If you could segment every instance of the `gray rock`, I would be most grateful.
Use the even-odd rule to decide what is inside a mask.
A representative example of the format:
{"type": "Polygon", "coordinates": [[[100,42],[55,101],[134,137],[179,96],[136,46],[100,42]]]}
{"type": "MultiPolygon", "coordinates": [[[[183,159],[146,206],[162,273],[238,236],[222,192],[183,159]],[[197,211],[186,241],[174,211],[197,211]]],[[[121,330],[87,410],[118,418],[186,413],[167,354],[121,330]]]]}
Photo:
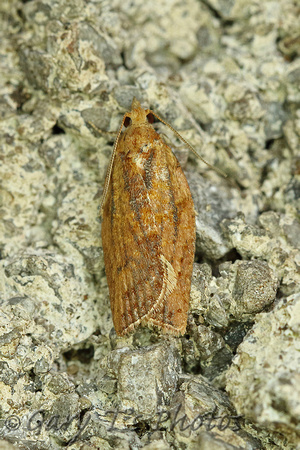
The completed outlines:
{"type": "MultiPolygon", "coordinates": [[[[0,369],[1,437],[7,440],[0,445],[42,449],[79,448],[200,448],[295,449],[298,415],[297,306],[299,287],[299,144],[300,140],[299,91],[299,7],[293,0],[265,1],[175,0],[147,2],[87,2],[83,0],[35,0],[28,2],[0,2],[0,136],[0,369]],[[197,242],[187,334],[179,339],[166,339],[145,329],[125,338],[118,338],[113,329],[102,254],[99,206],[107,166],[121,118],[130,106],[133,95],[176,128],[206,160],[229,175],[225,180],[185,149],[178,155],[191,188],[197,214],[197,242]],[[232,417],[242,412],[246,420],[238,419],[240,430],[233,429],[232,417]],[[224,394],[228,369],[228,396],[224,394]],[[181,421],[173,428],[175,413],[181,421]],[[223,417],[223,427],[213,413],[223,417]]],[[[175,151],[178,139],[161,123],[154,125],[175,151]]]]}
{"type": "Polygon", "coordinates": [[[298,243],[294,248],[296,230],[298,226],[298,221],[293,214],[286,214],[281,216],[274,212],[262,213],[258,220],[260,225],[252,225],[246,224],[242,215],[232,221],[228,220],[224,220],[221,225],[225,237],[230,240],[232,245],[243,258],[261,258],[267,261],[269,266],[274,272],[276,277],[281,281],[279,289],[285,295],[297,292],[298,288],[297,286],[300,280],[298,270],[298,260],[299,256],[298,243]]]}
{"type": "Polygon", "coordinates": [[[232,272],[231,276],[235,277],[232,293],[233,302],[231,304],[230,311],[233,316],[238,319],[246,315],[259,312],[275,300],[277,290],[278,282],[272,271],[266,262],[262,261],[237,261],[235,264],[235,276],[232,272]]]}
{"type": "Polygon", "coordinates": [[[179,375],[181,371],[179,355],[175,347],[166,342],[155,346],[121,354],[118,369],[118,395],[123,409],[132,409],[137,414],[144,416],[150,416],[170,402],[177,389],[179,375]]]}
{"type": "Polygon", "coordinates": [[[267,427],[277,432],[283,433],[292,444],[297,445],[299,432],[299,363],[298,336],[300,324],[299,317],[300,294],[296,294],[278,302],[273,311],[261,314],[257,319],[252,331],[246,337],[244,341],[239,347],[231,367],[227,373],[227,390],[238,411],[248,419],[263,427],[267,427]]]}
{"type": "Polygon", "coordinates": [[[182,384],[180,391],[174,399],[171,406],[171,411],[169,419],[171,430],[174,430],[176,437],[180,443],[187,442],[188,448],[207,448],[207,442],[214,442],[216,439],[220,447],[226,449],[232,446],[252,449],[257,447],[260,444],[248,434],[240,432],[240,420],[238,416],[232,408],[229,400],[226,394],[213,387],[204,377],[198,376],[189,380],[182,384]],[[201,447],[196,447],[198,443],[201,447]]]}
{"type": "Polygon", "coordinates": [[[234,196],[228,187],[222,188],[214,185],[204,178],[200,179],[193,176],[189,176],[189,182],[194,202],[196,213],[196,230],[197,234],[196,243],[196,251],[202,259],[206,257],[210,259],[216,260],[224,256],[230,249],[227,242],[224,238],[220,224],[224,218],[233,218],[236,214],[236,204],[233,200],[234,196]]]}

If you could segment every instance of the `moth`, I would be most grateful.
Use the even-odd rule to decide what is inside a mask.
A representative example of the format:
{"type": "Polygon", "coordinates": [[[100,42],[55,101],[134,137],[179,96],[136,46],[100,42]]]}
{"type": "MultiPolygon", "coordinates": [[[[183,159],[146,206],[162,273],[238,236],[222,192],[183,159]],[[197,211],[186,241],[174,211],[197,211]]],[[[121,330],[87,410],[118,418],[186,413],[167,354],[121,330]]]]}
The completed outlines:
{"type": "Polygon", "coordinates": [[[101,208],[102,218],[102,240],[106,275],[108,283],[113,322],[117,334],[123,336],[140,326],[147,326],[158,328],[163,334],[182,335],[186,330],[195,246],[195,210],[188,183],[177,159],[170,148],[155,130],[152,125],[155,116],[168,126],[188,145],[174,129],[151,110],[142,108],[138,100],[134,98],[129,112],[124,115],[116,140],[106,177],[101,208]],[[123,125],[127,129],[122,133],[123,125]]]}

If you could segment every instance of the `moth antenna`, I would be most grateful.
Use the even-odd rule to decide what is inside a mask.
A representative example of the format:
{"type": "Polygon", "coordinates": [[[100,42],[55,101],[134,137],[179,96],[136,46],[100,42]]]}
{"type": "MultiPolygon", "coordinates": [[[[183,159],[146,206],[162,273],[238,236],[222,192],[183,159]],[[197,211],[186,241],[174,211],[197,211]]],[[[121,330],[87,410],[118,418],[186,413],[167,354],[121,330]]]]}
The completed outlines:
{"type": "Polygon", "coordinates": [[[159,116],[151,110],[150,112],[160,121],[172,130],[179,139],[185,144],[186,144],[189,149],[203,162],[209,167],[214,170],[225,178],[227,178],[227,174],[221,170],[207,162],[204,158],[200,156],[198,152],[192,147],[192,145],[187,142],[180,134],[177,130],[173,128],[170,124],[165,121],[159,116]]]}
{"type": "Polygon", "coordinates": [[[104,214],[103,213],[103,208],[106,198],[109,186],[115,156],[116,150],[119,140],[123,126],[125,120],[129,113],[125,113],[123,117],[121,125],[117,135],[112,154],[108,167],[104,185],[102,197],[100,207],[100,215],[104,214]]]}

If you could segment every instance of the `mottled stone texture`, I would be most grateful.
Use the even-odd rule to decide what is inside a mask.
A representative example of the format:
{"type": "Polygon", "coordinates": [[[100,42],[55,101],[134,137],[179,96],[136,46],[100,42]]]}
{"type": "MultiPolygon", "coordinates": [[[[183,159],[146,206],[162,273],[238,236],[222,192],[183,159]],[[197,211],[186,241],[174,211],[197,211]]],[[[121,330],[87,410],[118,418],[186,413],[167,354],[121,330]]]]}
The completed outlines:
{"type": "Polygon", "coordinates": [[[299,352],[300,178],[299,7],[294,0],[213,0],[95,1],[73,0],[0,1],[0,405],[0,448],[73,449],[88,448],[209,449],[295,449],[299,441],[299,352]],[[229,174],[225,180],[184,149],[169,129],[156,125],[159,132],[177,153],[188,180],[196,209],[196,250],[187,333],[181,338],[165,339],[145,328],[126,338],[117,338],[113,329],[103,262],[99,208],[104,178],[116,131],[124,112],[129,108],[133,97],[162,116],[186,138],[206,160],[229,174]]]}
{"type": "Polygon", "coordinates": [[[259,315],[253,328],[239,348],[232,365],[227,374],[227,390],[235,404],[239,413],[244,415],[266,427],[289,434],[296,436],[300,431],[299,425],[300,421],[299,399],[300,395],[299,353],[300,309],[299,305],[300,295],[297,294],[280,301],[271,312],[259,315]],[[247,384],[248,390],[244,390],[247,384]]]}

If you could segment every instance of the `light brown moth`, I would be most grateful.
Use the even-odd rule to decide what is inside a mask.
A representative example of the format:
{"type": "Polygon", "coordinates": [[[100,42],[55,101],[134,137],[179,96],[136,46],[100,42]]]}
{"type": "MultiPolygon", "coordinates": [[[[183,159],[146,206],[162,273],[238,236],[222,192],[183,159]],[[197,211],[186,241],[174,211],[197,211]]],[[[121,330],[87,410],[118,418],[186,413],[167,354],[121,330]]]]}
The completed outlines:
{"type": "Polygon", "coordinates": [[[114,148],[105,183],[101,209],[103,217],[102,226],[102,238],[105,267],[108,284],[114,326],[118,335],[125,335],[139,326],[152,326],[158,328],[161,332],[176,335],[184,334],[186,329],[195,246],[195,212],[190,190],[185,176],[176,157],[151,124],[156,117],[171,128],[178,135],[176,131],[149,109],[143,109],[137,100],[133,99],[131,110],[124,115],[114,148]],[[123,125],[127,128],[122,134],[123,125]]]}

